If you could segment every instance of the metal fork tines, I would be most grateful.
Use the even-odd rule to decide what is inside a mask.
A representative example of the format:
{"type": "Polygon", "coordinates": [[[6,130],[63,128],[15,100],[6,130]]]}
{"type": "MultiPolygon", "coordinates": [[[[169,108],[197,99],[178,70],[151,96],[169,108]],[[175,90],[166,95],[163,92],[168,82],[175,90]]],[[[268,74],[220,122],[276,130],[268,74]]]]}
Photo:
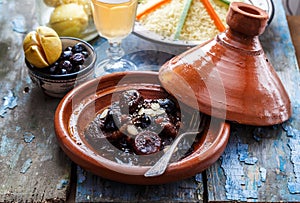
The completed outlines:
{"type": "Polygon", "coordinates": [[[188,127],[186,132],[183,133],[176,137],[176,138],[170,146],[162,157],[148,170],[146,172],[144,175],[146,177],[152,177],[162,175],[165,171],[174,152],[177,146],[182,139],[184,137],[188,135],[195,135],[199,133],[201,129],[199,129],[200,123],[202,123],[200,120],[200,115],[198,111],[194,112],[189,123],[189,127],[188,127]]]}

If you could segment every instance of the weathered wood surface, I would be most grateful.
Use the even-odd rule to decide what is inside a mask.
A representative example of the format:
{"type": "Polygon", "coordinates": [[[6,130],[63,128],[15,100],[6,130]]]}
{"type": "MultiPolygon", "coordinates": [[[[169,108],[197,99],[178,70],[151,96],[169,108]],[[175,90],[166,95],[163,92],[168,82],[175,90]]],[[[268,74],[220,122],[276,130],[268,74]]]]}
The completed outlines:
{"type": "Polygon", "coordinates": [[[70,181],[70,175],[71,163],[60,149],[57,143],[53,127],[53,122],[54,112],[59,100],[50,98],[43,95],[31,82],[24,64],[24,55],[22,49],[22,42],[26,32],[31,31],[36,24],[34,9],[34,1],[10,0],[0,0],[0,110],[0,202],[38,202],[66,200],[67,196],[67,191],[70,181]]]}
{"type": "Polygon", "coordinates": [[[273,21],[261,38],[261,42],[270,61],[273,65],[282,81],[291,99],[293,110],[292,118],[287,122],[283,124],[269,127],[258,127],[238,125],[232,125],[232,130],[229,143],[224,153],[218,162],[211,167],[207,172],[208,202],[240,201],[259,202],[300,202],[300,196],[300,136],[300,96],[299,92],[300,84],[300,76],[294,49],[291,39],[286,17],[280,0],[275,0],[275,15],[273,21]]]}
{"type": "Polygon", "coordinates": [[[181,181],[173,183],[157,185],[148,186],[134,185],[130,185],[116,182],[104,179],[87,172],[82,169],[78,166],[77,175],[78,173],[77,179],[76,202],[127,202],[129,203],[142,202],[146,203],[151,202],[185,202],[189,203],[196,202],[203,202],[203,194],[204,188],[201,174],[199,174],[195,177],[181,181]]]}
{"type": "MultiPolygon", "coordinates": [[[[275,16],[272,23],[266,30],[261,39],[262,44],[268,57],[282,80],[291,98],[294,112],[291,120],[281,125],[268,127],[259,127],[239,125],[233,124],[230,141],[226,150],[222,157],[211,167],[205,173],[198,176],[203,181],[208,183],[199,182],[195,184],[195,178],[155,187],[151,186],[140,186],[120,184],[97,177],[79,168],[77,172],[77,180],[76,201],[81,202],[95,201],[108,202],[115,200],[119,202],[172,202],[177,201],[184,202],[193,202],[202,201],[206,202],[243,201],[268,202],[291,202],[300,201],[299,171],[299,157],[298,153],[300,144],[298,144],[300,137],[299,132],[300,126],[299,117],[300,113],[299,106],[300,97],[299,92],[299,87],[300,78],[293,45],[291,39],[286,17],[280,0],[275,0],[275,16]],[[179,188],[188,195],[181,196],[171,191],[180,191],[179,188]],[[203,187],[207,185],[207,189],[203,187]],[[184,186],[182,190],[182,183],[184,186]]],[[[160,50],[169,53],[175,54],[184,50],[177,50],[173,47],[154,45],[133,37],[127,41],[134,42],[127,51],[137,51],[136,47],[134,43],[142,43],[143,49],[160,50]]],[[[98,51],[103,50],[104,44],[99,44],[94,44],[98,51]]]]}
{"type": "MultiPolygon", "coordinates": [[[[261,202],[300,202],[299,158],[300,144],[300,91],[300,78],[294,50],[291,40],[286,18],[280,0],[275,0],[275,15],[273,21],[261,38],[264,49],[270,60],[283,82],[291,98],[294,112],[291,120],[281,125],[263,128],[250,126],[232,125],[232,131],[230,141],[224,154],[217,162],[204,173],[183,181],[157,186],[139,186],[122,184],[97,177],[77,167],[77,184],[74,201],[81,202],[202,202],[246,201],[261,202]]],[[[54,112],[59,100],[46,97],[33,85],[28,76],[24,63],[24,56],[22,50],[22,40],[26,33],[34,28],[36,24],[33,1],[9,0],[0,0],[0,131],[0,202],[29,202],[66,201],[71,178],[71,163],[58,146],[53,127],[53,120],[54,112]]],[[[153,70],[157,69],[160,63],[170,55],[179,53],[184,50],[148,42],[132,35],[125,42],[126,52],[131,53],[130,57],[144,57],[147,61],[141,61],[141,67],[153,70]],[[150,53],[156,55],[156,51],[162,51],[168,54],[158,58],[147,57],[150,53]],[[139,56],[132,54],[141,50],[151,50],[146,52],[139,52],[139,56]]],[[[104,56],[105,44],[102,39],[98,38],[93,43],[100,60],[104,56]]]]}

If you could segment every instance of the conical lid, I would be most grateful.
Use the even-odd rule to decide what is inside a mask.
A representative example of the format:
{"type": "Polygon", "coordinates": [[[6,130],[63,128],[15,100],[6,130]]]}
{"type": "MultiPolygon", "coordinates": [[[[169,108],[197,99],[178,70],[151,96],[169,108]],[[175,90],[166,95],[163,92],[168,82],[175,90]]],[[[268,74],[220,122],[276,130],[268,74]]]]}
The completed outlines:
{"type": "Polygon", "coordinates": [[[288,119],[291,115],[291,106],[289,97],[277,74],[265,54],[260,43],[258,36],[263,33],[267,24],[268,14],[259,8],[242,2],[233,2],[230,5],[226,20],[229,28],[212,39],[185,52],[173,58],[162,66],[159,72],[159,79],[166,90],[187,104],[209,115],[237,122],[243,124],[264,126],[281,123],[288,119]]]}

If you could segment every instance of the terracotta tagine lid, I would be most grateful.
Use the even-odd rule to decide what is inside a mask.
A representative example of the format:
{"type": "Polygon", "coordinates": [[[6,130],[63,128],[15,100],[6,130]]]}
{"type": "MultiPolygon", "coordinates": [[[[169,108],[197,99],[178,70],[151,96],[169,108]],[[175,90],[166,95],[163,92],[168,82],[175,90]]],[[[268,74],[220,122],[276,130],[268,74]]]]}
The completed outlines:
{"type": "Polygon", "coordinates": [[[263,33],[267,24],[268,14],[259,8],[242,2],[233,2],[230,5],[226,20],[229,28],[212,39],[185,52],[173,58],[162,66],[159,72],[159,79],[166,90],[179,98],[185,103],[203,112],[212,116],[223,118],[243,124],[263,126],[281,123],[287,120],[291,115],[291,106],[289,97],[277,74],[265,54],[260,43],[258,36],[263,33]],[[196,103],[192,98],[197,97],[196,103]]]}

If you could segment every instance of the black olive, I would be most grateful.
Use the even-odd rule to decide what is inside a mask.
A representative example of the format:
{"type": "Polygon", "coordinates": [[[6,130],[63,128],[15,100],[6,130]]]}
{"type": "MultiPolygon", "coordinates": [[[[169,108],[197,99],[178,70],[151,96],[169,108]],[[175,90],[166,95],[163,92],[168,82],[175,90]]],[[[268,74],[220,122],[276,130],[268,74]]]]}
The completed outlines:
{"type": "Polygon", "coordinates": [[[70,57],[70,61],[74,64],[78,65],[82,65],[84,63],[85,59],[84,55],[81,53],[76,53],[70,57]]]}
{"type": "Polygon", "coordinates": [[[67,70],[63,68],[62,70],[61,68],[61,74],[67,74],[67,70]]]}
{"type": "Polygon", "coordinates": [[[60,57],[54,64],[42,70],[42,72],[50,74],[62,75],[63,74],[73,73],[83,69],[86,67],[83,64],[88,56],[89,56],[89,53],[83,43],[78,43],[73,46],[69,46],[65,48],[60,57]]]}
{"type": "Polygon", "coordinates": [[[62,71],[60,72],[63,74],[65,74],[71,72],[71,71],[73,67],[72,63],[71,62],[67,60],[64,60],[60,62],[59,67],[60,69],[62,69],[60,70],[64,69],[67,71],[63,73],[62,71]]]}
{"type": "Polygon", "coordinates": [[[81,53],[83,54],[86,59],[89,55],[90,54],[86,51],[82,51],[81,53]]]}
{"type": "Polygon", "coordinates": [[[80,43],[80,42],[76,44],[75,44],[72,49],[73,52],[75,53],[79,53],[83,51],[86,51],[86,49],[84,45],[82,44],[84,43],[80,43]]]}
{"type": "Polygon", "coordinates": [[[64,51],[72,51],[72,46],[67,46],[69,47],[66,47],[64,51]]]}
{"type": "Polygon", "coordinates": [[[61,56],[61,57],[63,60],[67,60],[70,59],[73,54],[74,53],[70,50],[67,50],[63,52],[61,56]]]}

